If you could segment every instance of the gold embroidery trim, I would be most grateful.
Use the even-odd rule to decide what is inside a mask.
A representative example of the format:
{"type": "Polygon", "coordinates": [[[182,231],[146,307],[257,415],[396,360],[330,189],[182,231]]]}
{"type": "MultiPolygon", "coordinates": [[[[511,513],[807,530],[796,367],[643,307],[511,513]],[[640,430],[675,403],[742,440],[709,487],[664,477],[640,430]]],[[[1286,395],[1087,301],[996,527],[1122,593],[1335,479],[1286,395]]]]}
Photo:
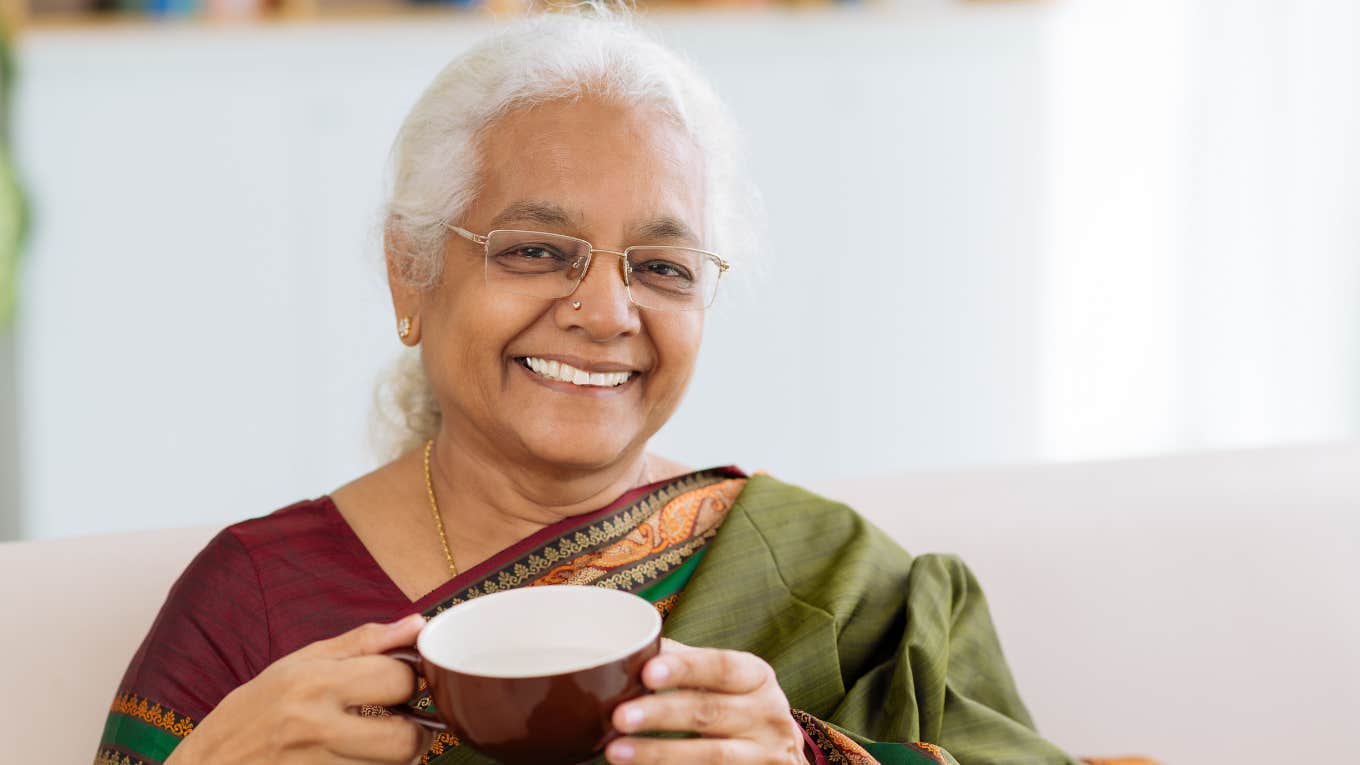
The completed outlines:
{"type": "Polygon", "coordinates": [[[908,744],[909,747],[914,748],[931,757],[941,765],[945,765],[948,760],[943,750],[939,747],[933,744],[921,741],[908,744]]]}
{"type": "Polygon", "coordinates": [[[829,765],[877,765],[877,761],[855,742],[838,731],[826,725],[814,716],[800,710],[791,710],[795,721],[806,731],[829,765]]]}
{"type": "MultiPolygon", "coordinates": [[[[457,604],[491,593],[516,588],[539,577],[554,567],[574,559],[590,550],[622,538],[676,497],[688,492],[730,479],[727,475],[716,472],[706,472],[698,475],[688,476],[640,500],[634,505],[583,529],[567,533],[524,560],[518,561],[478,584],[474,584],[459,594],[439,604],[425,615],[430,618],[457,604]]],[[[669,570],[653,562],[649,570],[669,570]]],[[[620,584],[605,584],[617,588],[620,584]]]]}
{"type": "Polygon", "coordinates": [[[145,765],[144,761],[139,759],[135,760],[125,755],[121,755],[115,751],[110,749],[106,749],[98,752],[94,761],[93,765],[145,765]]]}
{"type": "Polygon", "coordinates": [[[458,747],[460,743],[458,738],[455,734],[445,731],[440,731],[435,734],[431,748],[422,756],[421,761],[422,765],[426,765],[443,754],[448,750],[458,747]]]}
{"type": "Polygon", "coordinates": [[[655,601],[654,606],[664,620],[674,608],[679,599],[680,593],[675,593],[655,601]]]}
{"type": "Polygon", "coordinates": [[[115,697],[110,709],[110,713],[118,713],[147,723],[181,738],[191,733],[194,727],[193,721],[186,715],[177,716],[175,712],[158,704],[152,704],[146,699],[140,698],[133,694],[120,694],[115,697]]]}

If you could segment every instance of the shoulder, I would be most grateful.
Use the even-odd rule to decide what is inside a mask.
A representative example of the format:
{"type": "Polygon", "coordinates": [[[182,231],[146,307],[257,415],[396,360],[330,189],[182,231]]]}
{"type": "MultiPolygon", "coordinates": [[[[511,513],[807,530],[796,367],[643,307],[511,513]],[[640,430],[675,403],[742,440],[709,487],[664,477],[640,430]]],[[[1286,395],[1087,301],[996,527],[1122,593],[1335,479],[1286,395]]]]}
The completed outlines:
{"type": "Polygon", "coordinates": [[[263,627],[266,603],[266,585],[262,573],[269,574],[279,558],[295,555],[295,550],[306,550],[306,545],[328,537],[334,514],[328,507],[328,499],[322,498],[296,503],[268,515],[240,522],[224,529],[211,539],[183,571],[171,589],[161,613],[158,623],[199,622],[210,620],[213,614],[223,609],[259,618],[263,627]]]}
{"type": "Polygon", "coordinates": [[[329,495],[318,498],[300,501],[265,515],[236,523],[224,529],[221,536],[229,536],[246,548],[252,550],[280,539],[286,539],[330,533],[336,520],[335,506],[329,495]]]}
{"type": "Polygon", "coordinates": [[[787,585],[795,594],[813,601],[848,598],[853,601],[883,596],[898,597],[908,591],[935,593],[947,599],[979,590],[975,576],[957,555],[933,552],[912,557],[898,542],[848,505],[764,474],[752,475],[736,504],[759,544],[765,546],[787,585]]]}
{"type": "Polygon", "coordinates": [[[187,566],[172,589],[166,606],[172,609],[178,606],[200,606],[216,602],[235,601],[261,602],[263,598],[259,569],[260,559],[270,557],[273,550],[281,544],[295,544],[299,539],[316,538],[325,535],[335,513],[328,510],[330,500],[324,498],[296,503],[268,515],[240,522],[225,528],[212,538],[187,566]]]}
{"type": "Polygon", "coordinates": [[[787,547],[814,543],[818,546],[853,544],[866,544],[892,554],[906,555],[897,543],[848,505],[765,474],[755,474],[748,482],[738,499],[740,507],[767,540],[780,551],[787,547]]]}
{"type": "Polygon", "coordinates": [[[853,607],[874,593],[880,593],[905,584],[912,566],[912,558],[898,543],[849,506],[769,476],[757,474],[750,479],[734,507],[734,513],[751,527],[752,544],[764,545],[788,588],[798,597],[833,612],[853,607]]]}
{"type": "Polygon", "coordinates": [[[224,654],[231,656],[230,678],[240,683],[260,670],[268,660],[269,622],[264,577],[285,546],[296,545],[297,540],[322,537],[328,518],[326,499],[299,502],[263,517],[244,521],[223,529],[202,548],[173,584],[134,665],[134,673],[146,653],[162,646],[221,646],[233,635],[241,644],[224,654]]]}

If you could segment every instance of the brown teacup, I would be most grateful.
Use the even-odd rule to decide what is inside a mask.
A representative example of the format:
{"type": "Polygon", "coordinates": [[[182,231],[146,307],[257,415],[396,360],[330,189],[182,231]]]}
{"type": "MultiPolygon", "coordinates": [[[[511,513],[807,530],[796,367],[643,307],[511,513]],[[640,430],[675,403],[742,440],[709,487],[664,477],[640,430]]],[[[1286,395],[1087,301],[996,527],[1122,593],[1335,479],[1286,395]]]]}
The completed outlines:
{"type": "Polygon", "coordinates": [[[617,704],[645,693],[641,678],[642,666],[659,652],[661,619],[652,603],[629,593],[596,587],[560,585],[523,588],[486,595],[454,606],[430,620],[419,635],[415,651],[394,651],[389,654],[415,665],[427,681],[437,715],[403,707],[392,710],[434,729],[451,729],[465,743],[506,765],[575,765],[594,757],[616,736],[610,719],[617,704]]]}

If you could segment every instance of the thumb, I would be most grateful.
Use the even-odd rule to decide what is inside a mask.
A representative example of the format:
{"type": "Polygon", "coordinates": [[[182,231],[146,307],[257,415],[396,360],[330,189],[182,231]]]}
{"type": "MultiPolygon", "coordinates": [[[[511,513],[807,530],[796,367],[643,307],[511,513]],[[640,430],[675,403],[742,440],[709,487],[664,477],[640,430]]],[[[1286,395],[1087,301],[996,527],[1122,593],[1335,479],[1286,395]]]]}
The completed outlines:
{"type": "Polygon", "coordinates": [[[413,614],[391,623],[367,623],[332,638],[314,643],[304,651],[314,658],[341,659],[382,653],[395,648],[412,645],[426,622],[421,614],[413,614]]]}

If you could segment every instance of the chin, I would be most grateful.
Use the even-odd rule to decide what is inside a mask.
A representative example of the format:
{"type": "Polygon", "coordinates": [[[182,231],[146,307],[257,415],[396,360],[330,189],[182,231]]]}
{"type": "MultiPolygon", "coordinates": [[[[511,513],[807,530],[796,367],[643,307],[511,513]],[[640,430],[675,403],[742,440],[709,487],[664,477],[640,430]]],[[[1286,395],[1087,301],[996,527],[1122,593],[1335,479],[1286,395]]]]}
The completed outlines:
{"type": "Polygon", "coordinates": [[[604,433],[594,429],[555,428],[549,433],[524,438],[523,442],[532,456],[542,461],[570,470],[597,470],[608,466],[623,458],[634,442],[628,439],[619,438],[619,432],[604,433]]]}

